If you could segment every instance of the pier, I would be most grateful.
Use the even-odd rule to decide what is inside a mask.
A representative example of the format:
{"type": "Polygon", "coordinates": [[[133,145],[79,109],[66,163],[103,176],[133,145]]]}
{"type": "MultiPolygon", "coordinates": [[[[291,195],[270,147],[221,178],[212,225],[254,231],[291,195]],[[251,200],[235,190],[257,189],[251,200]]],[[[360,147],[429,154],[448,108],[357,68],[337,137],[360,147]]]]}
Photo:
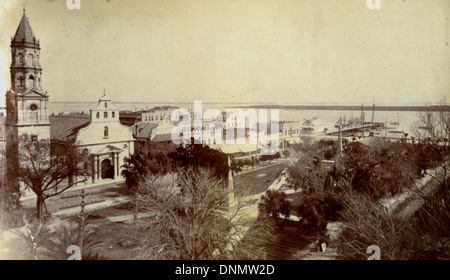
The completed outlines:
{"type": "Polygon", "coordinates": [[[348,127],[342,127],[339,129],[328,132],[325,134],[332,136],[339,135],[340,131],[342,133],[347,133],[358,132],[376,129],[380,129],[384,128],[384,124],[382,123],[367,123],[365,124],[348,127]]]}

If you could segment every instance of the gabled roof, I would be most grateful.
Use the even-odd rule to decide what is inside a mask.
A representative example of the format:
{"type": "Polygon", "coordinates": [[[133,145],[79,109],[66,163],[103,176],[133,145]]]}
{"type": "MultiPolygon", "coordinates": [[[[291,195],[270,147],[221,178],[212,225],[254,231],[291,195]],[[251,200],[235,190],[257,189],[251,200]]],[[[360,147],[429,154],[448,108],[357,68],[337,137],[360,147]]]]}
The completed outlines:
{"type": "Polygon", "coordinates": [[[308,119],[306,120],[302,123],[302,126],[307,126],[312,127],[314,126],[314,122],[313,124],[312,120],[308,119]]]}
{"type": "Polygon", "coordinates": [[[133,129],[135,132],[135,137],[138,138],[150,139],[153,129],[158,126],[158,123],[140,122],[138,122],[133,128],[133,129]]]}
{"type": "Polygon", "coordinates": [[[22,96],[31,97],[35,97],[39,98],[43,97],[47,97],[49,96],[44,93],[35,89],[31,90],[27,92],[23,92],[23,93],[18,92],[19,96],[21,94],[22,96]]]}
{"type": "Polygon", "coordinates": [[[111,100],[108,96],[107,98],[106,91],[101,98],[99,100],[95,108],[93,109],[95,110],[99,109],[104,110],[109,110],[113,109],[116,110],[116,108],[112,105],[111,100]],[[105,103],[107,104],[105,108],[105,103]]]}
{"type": "Polygon", "coordinates": [[[50,136],[52,140],[59,140],[64,141],[71,137],[75,136],[78,132],[81,129],[88,126],[90,123],[90,116],[85,114],[74,113],[69,115],[60,115],[50,116],[50,136]]]}
{"type": "Polygon", "coordinates": [[[20,43],[28,43],[33,44],[38,43],[38,41],[32,29],[24,10],[24,13],[21,20],[17,30],[13,39],[13,42],[20,43]]]}
{"type": "Polygon", "coordinates": [[[91,150],[91,154],[96,155],[106,154],[113,153],[119,153],[123,151],[123,149],[117,147],[112,145],[108,145],[106,146],[99,147],[95,147],[91,150]]]}

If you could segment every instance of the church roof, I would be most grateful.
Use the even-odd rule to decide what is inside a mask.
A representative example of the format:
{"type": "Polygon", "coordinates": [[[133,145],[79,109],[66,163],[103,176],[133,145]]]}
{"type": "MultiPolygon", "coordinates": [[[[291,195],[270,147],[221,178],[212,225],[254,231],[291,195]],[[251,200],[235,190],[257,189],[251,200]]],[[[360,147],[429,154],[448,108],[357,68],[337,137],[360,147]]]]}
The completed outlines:
{"type": "Polygon", "coordinates": [[[50,116],[50,136],[52,140],[57,140],[64,141],[76,135],[81,128],[87,127],[90,123],[90,116],[85,114],[73,113],[69,115],[56,115],[50,116]]]}
{"type": "Polygon", "coordinates": [[[28,43],[33,44],[38,43],[38,41],[33,31],[25,13],[24,11],[24,13],[21,20],[17,30],[13,39],[13,42],[20,43],[28,43]]]}

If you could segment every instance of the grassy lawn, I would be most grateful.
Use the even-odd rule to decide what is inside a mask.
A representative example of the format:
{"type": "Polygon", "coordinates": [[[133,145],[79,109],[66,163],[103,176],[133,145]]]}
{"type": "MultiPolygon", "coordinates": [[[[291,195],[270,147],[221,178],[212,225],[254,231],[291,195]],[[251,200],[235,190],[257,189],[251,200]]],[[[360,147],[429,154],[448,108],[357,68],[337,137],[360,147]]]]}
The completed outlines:
{"type": "MultiPolygon", "coordinates": [[[[128,196],[128,191],[126,185],[123,183],[119,184],[115,183],[110,183],[112,184],[108,184],[96,187],[87,188],[84,193],[99,192],[85,198],[87,202],[92,201],[100,200],[101,199],[106,200],[114,198],[128,196]]],[[[81,194],[81,190],[75,190],[71,191],[70,189],[55,197],[50,198],[46,200],[46,205],[48,210],[51,214],[60,211],[62,207],[75,204],[79,204],[82,200],[78,197],[74,197],[65,199],[60,199],[63,197],[73,195],[81,194]]],[[[22,201],[22,205],[25,210],[28,214],[32,214],[36,212],[36,199],[31,199],[22,201]]],[[[80,209],[79,205],[78,207],[73,207],[80,209]]]]}
{"type": "Polygon", "coordinates": [[[288,164],[284,162],[280,162],[279,164],[275,164],[258,170],[242,174],[238,174],[234,176],[235,192],[237,196],[244,194],[254,195],[266,191],[267,189],[272,183],[281,173],[288,164]]]}

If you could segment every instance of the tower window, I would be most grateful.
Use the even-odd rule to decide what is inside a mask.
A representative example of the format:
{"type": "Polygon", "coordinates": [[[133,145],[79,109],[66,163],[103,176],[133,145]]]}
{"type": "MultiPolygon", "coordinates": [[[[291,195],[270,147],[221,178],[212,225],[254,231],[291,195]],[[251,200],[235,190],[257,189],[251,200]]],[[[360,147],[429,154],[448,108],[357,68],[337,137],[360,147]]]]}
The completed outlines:
{"type": "Polygon", "coordinates": [[[108,112],[104,112],[104,118],[108,118],[108,112]]]}
{"type": "Polygon", "coordinates": [[[100,113],[98,111],[96,114],[96,118],[100,118],[100,113]]]}
{"type": "Polygon", "coordinates": [[[30,53],[29,58],[31,63],[34,67],[35,63],[34,56],[31,54],[30,53]]]}
{"type": "Polygon", "coordinates": [[[19,85],[20,87],[24,87],[24,80],[25,80],[21,75],[19,78],[19,85]]]}
{"type": "Polygon", "coordinates": [[[115,112],[112,112],[112,118],[115,118],[115,112]]]}
{"type": "Polygon", "coordinates": [[[29,78],[30,80],[34,80],[34,76],[32,75],[30,75],[29,78]]]}
{"type": "Polygon", "coordinates": [[[106,109],[107,107],[107,103],[105,101],[104,106],[106,109]]]}
{"type": "Polygon", "coordinates": [[[108,138],[109,136],[109,130],[108,126],[105,126],[104,129],[104,138],[108,138]]]}
{"type": "Polygon", "coordinates": [[[32,104],[31,106],[30,104],[30,110],[33,111],[33,112],[37,110],[38,108],[36,104],[32,104]]]}
{"type": "Polygon", "coordinates": [[[23,66],[24,62],[24,56],[21,52],[19,55],[19,64],[22,64],[23,66]]]}

